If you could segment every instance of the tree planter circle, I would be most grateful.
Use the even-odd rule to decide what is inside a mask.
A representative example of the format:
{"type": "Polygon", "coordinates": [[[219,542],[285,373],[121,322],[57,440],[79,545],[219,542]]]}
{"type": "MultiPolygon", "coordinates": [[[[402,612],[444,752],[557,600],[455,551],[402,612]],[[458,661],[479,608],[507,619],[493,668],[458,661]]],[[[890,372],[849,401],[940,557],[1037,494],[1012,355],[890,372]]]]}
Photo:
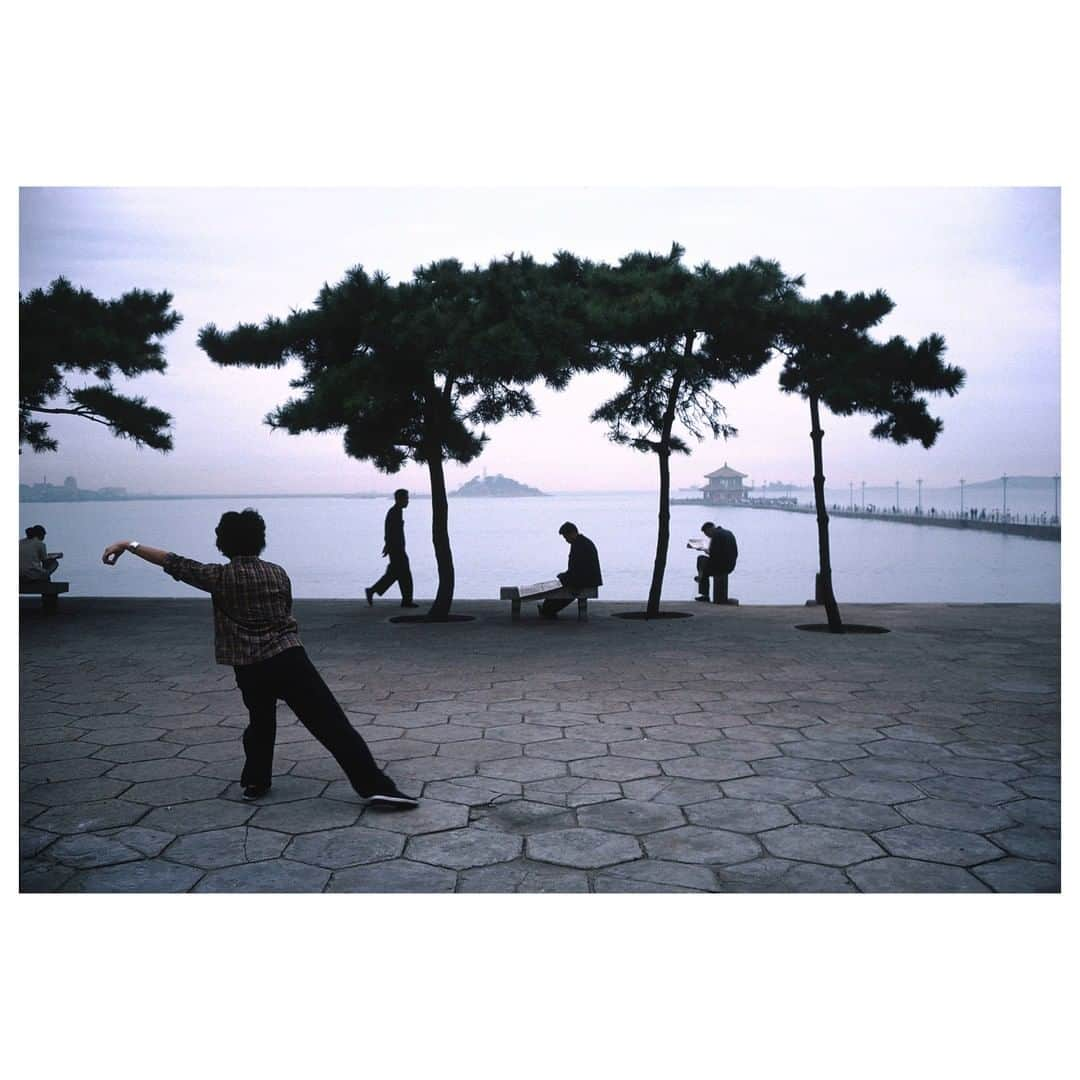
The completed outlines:
{"type": "MultiPolygon", "coordinates": [[[[883,634],[891,632],[889,629],[876,626],[845,623],[838,634],[883,634]]],[[[813,624],[803,624],[794,626],[797,630],[822,633],[831,632],[828,623],[815,623],[813,624]]]]}
{"type": "Polygon", "coordinates": [[[688,618],[693,617],[693,613],[673,611],[663,611],[651,616],[642,611],[614,613],[612,617],[629,620],[640,620],[645,621],[688,618]]]}
{"type": "Polygon", "coordinates": [[[431,617],[427,615],[403,615],[392,617],[387,621],[395,624],[456,623],[474,621],[474,616],[454,614],[438,617],[431,617]]]}

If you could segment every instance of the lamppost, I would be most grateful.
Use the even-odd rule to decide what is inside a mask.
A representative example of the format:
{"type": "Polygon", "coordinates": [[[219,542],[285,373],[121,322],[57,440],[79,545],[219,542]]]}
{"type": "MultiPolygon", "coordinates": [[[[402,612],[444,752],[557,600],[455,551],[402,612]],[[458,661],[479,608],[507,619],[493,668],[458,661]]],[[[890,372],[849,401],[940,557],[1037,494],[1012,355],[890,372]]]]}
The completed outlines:
{"type": "Polygon", "coordinates": [[[849,482],[849,511],[854,511],[853,492],[853,482],[849,482]]]}
{"type": "Polygon", "coordinates": [[[1059,515],[1058,512],[1059,507],[1058,500],[1059,484],[1060,476],[1056,473],[1053,479],[1054,479],[1054,520],[1057,521],[1059,515]]]}
{"type": "Polygon", "coordinates": [[[1003,518],[1007,518],[1007,474],[1003,474],[1002,480],[1003,482],[1003,508],[1002,512],[1003,518]]]}
{"type": "Polygon", "coordinates": [[[922,478],[918,478],[917,481],[918,494],[917,495],[917,507],[920,515],[922,511],[921,494],[921,487],[923,482],[922,478]]]}
{"type": "Polygon", "coordinates": [[[963,517],[964,509],[964,484],[965,482],[963,476],[960,479],[960,513],[963,517]]]}
{"type": "Polygon", "coordinates": [[[900,511],[900,483],[898,479],[895,484],[896,490],[896,510],[898,514],[900,511]]]}
{"type": "Polygon", "coordinates": [[[865,491],[866,489],[866,484],[865,480],[861,482],[861,508],[864,513],[866,509],[865,491]]]}

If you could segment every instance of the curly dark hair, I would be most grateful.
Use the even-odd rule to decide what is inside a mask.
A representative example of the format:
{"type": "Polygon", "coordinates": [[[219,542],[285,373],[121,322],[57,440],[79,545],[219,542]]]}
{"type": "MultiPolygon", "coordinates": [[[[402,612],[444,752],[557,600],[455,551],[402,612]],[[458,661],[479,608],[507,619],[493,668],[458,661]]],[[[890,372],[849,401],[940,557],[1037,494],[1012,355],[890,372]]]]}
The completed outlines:
{"type": "Polygon", "coordinates": [[[246,508],[240,512],[230,511],[223,514],[216,528],[216,543],[220,552],[227,557],[242,556],[257,556],[264,550],[266,542],[266,528],[264,518],[253,508],[246,508]]]}

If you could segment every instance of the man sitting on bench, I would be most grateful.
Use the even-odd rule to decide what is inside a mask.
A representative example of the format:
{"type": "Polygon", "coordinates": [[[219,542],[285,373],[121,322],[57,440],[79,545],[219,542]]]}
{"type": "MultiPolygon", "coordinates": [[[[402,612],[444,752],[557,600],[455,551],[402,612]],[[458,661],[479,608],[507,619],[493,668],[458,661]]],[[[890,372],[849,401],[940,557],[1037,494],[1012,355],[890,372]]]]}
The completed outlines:
{"type": "MultiPolygon", "coordinates": [[[[700,529],[707,539],[707,554],[697,556],[697,575],[694,580],[698,585],[698,594],[694,599],[704,602],[709,602],[709,582],[712,577],[729,575],[735,568],[738,555],[737,543],[733,533],[711,522],[705,522],[700,529]]],[[[703,541],[689,541],[686,547],[697,550],[703,550],[703,541]]]]}
{"type": "Polygon", "coordinates": [[[44,542],[46,531],[42,525],[35,525],[25,529],[25,538],[19,540],[19,581],[36,582],[48,581],[52,573],[57,570],[62,553],[49,553],[44,542]]]}
{"type": "MultiPolygon", "coordinates": [[[[593,542],[578,531],[577,526],[570,522],[566,522],[557,530],[570,546],[567,570],[557,575],[559,581],[571,592],[591,588],[597,588],[603,584],[597,550],[593,542]]],[[[545,618],[555,619],[559,611],[571,603],[573,599],[558,599],[548,598],[538,605],[539,614],[545,618]]]]}

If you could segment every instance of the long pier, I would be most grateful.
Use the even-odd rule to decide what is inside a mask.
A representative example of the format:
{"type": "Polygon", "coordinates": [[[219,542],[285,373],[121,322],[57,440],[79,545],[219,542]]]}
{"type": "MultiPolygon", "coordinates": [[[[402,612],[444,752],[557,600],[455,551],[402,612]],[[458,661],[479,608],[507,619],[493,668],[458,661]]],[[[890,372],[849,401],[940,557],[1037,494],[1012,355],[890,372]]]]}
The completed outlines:
{"type": "MultiPolygon", "coordinates": [[[[951,517],[944,515],[889,513],[829,508],[828,513],[831,518],[853,518],[877,521],[949,528],[962,530],[991,532],[1061,543],[1061,524],[1026,524],[1013,521],[983,520],[964,517],[951,517]]],[[[733,508],[767,509],[804,514],[817,514],[814,506],[793,506],[765,500],[745,500],[737,503],[721,504],[689,499],[671,499],[673,505],[696,505],[707,507],[728,509],[733,508]]]]}

